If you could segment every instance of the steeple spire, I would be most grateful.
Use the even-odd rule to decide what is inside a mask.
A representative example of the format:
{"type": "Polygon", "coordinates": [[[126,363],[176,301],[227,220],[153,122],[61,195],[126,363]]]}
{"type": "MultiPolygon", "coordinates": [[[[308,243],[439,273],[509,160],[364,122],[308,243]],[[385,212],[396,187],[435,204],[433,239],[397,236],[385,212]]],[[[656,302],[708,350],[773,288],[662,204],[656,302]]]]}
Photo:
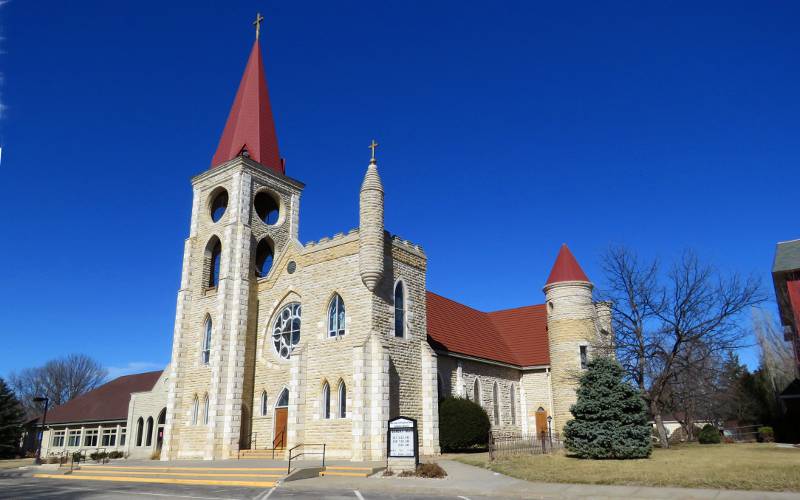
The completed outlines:
{"type": "Polygon", "coordinates": [[[555,263],[547,280],[546,285],[548,285],[559,282],[572,281],[576,281],[591,282],[588,278],[569,249],[566,244],[562,244],[555,263]]]}
{"type": "Polygon", "coordinates": [[[377,168],[377,161],[375,157],[375,149],[378,144],[373,140],[369,146],[372,150],[371,160],[367,168],[360,192],[359,223],[359,266],[362,280],[370,292],[375,290],[378,283],[383,277],[384,265],[384,191],[377,168]]]}
{"type": "Polygon", "coordinates": [[[217,149],[210,166],[215,167],[238,156],[245,156],[276,172],[284,174],[285,168],[279,154],[278,143],[271,108],[258,37],[260,25],[263,18],[259,14],[254,24],[256,28],[256,39],[253,44],[247,64],[217,149]]]}

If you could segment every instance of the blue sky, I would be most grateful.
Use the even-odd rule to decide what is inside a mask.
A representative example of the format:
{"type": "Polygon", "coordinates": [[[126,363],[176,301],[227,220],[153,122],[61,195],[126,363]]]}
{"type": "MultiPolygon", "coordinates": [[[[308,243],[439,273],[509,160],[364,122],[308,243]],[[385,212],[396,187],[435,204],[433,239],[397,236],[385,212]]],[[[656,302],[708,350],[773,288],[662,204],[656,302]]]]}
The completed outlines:
{"type": "Polygon", "coordinates": [[[287,174],[306,183],[300,216],[303,243],[358,226],[358,188],[367,164],[369,140],[376,138],[386,197],[386,228],[425,247],[429,259],[428,288],[480,309],[491,310],[543,301],[542,287],[561,242],[567,242],[590,277],[602,286],[599,257],[607,245],[624,243],[644,254],[668,260],[690,247],[725,271],[759,275],[770,294],[769,271],[776,241],[798,238],[796,191],[800,153],[800,38],[796,33],[800,4],[789,2],[487,2],[172,2],[11,1],[0,7],[2,98],[0,185],[3,189],[0,305],[1,375],[70,352],[90,353],[117,373],[159,368],[169,361],[183,240],[187,236],[191,202],[190,177],[208,168],[252,43],[255,11],[265,14],[262,43],[282,155],[287,159],[287,174]]]}

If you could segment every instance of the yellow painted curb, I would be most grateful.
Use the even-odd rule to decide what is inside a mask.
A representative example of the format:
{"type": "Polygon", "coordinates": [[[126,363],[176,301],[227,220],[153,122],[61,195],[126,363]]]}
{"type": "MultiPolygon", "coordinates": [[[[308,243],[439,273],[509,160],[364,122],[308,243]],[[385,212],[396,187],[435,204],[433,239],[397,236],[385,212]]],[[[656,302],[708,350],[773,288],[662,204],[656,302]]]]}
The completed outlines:
{"type": "Polygon", "coordinates": [[[85,465],[79,468],[85,470],[169,470],[209,471],[286,471],[286,467],[241,468],[233,467],[220,467],[216,468],[210,467],[201,467],[155,466],[120,466],[98,465],[85,465]]]}
{"type": "Polygon", "coordinates": [[[119,482],[129,482],[167,484],[196,485],[233,486],[270,488],[275,486],[275,482],[247,481],[232,481],[191,479],[151,478],[127,477],[101,476],[86,476],[64,475],[40,474],[34,474],[33,477],[40,478],[74,480],[89,480],[119,482]]]}
{"type": "MultiPolygon", "coordinates": [[[[176,472],[144,471],[108,471],[108,474],[137,475],[160,475],[179,476],[202,477],[249,477],[272,478],[280,478],[286,474],[244,473],[233,473],[229,474],[221,473],[208,473],[176,472]]],[[[100,474],[102,471],[96,469],[94,470],[75,470],[72,474],[100,474]]]]}

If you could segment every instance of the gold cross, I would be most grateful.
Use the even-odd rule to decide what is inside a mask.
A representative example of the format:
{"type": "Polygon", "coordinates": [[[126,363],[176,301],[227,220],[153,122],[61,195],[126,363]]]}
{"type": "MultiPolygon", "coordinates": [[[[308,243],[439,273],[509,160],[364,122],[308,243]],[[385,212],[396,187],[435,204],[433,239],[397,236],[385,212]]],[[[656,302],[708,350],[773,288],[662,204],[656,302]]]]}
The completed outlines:
{"type": "Polygon", "coordinates": [[[259,13],[257,13],[256,20],[252,23],[256,28],[256,40],[260,39],[259,38],[260,29],[260,25],[264,20],[263,16],[259,13]]]}
{"type": "Polygon", "coordinates": [[[369,147],[371,150],[371,161],[375,162],[376,158],[375,155],[375,151],[379,144],[373,139],[370,144],[369,147]]]}

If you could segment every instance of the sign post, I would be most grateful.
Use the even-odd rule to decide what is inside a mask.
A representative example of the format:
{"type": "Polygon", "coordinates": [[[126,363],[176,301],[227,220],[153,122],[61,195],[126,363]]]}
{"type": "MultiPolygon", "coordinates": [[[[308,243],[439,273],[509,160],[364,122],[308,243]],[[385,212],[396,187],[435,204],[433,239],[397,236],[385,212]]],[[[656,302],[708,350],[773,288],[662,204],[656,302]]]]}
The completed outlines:
{"type": "Polygon", "coordinates": [[[387,447],[387,467],[391,470],[395,469],[410,470],[415,470],[419,463],[419,446],[417,422],[415,419],[401,416],[389,420],[388,424],[387,447]]]}

